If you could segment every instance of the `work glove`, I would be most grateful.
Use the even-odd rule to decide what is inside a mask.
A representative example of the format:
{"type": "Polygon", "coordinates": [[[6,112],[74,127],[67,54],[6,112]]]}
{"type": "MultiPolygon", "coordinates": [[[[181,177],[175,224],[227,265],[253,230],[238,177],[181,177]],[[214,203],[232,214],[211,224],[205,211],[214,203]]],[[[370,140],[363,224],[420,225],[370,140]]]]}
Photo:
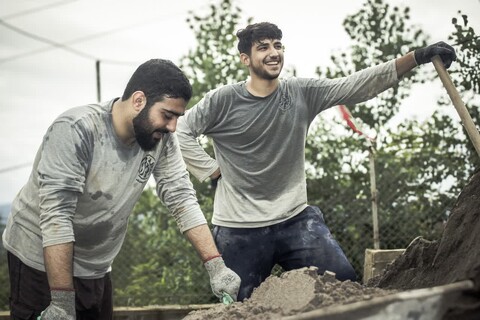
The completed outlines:
{"type": "Polygon", "coordinates": [[[236,302],[241,281],[240,277],[232,270],[226,266],[222,257],[216,257],[204,263],[204,265],[209,275],[210,279],[210,283],[213,293],[221,300],[225,298],[225,294],[227,294],[236,302]]]}
{"type": "Polygon", "coordinates": [[[456,61],[456,55],[455,51],[453,47],[441,41],[423,48],[417,49],[414,51],[414,55],[417,65],[425,64],[426,63],[431,62],[431,58],[437,55],[439,55],[446,69],[448,69],[453,61],[456,61]]]}
{"type": "Polygon", "coordinates": [[[75,291],[59,290],[51,290],[51,302],[49,306],[45,309],[37,319],[38,320],[76,320],[75,299],[75,291]]]}

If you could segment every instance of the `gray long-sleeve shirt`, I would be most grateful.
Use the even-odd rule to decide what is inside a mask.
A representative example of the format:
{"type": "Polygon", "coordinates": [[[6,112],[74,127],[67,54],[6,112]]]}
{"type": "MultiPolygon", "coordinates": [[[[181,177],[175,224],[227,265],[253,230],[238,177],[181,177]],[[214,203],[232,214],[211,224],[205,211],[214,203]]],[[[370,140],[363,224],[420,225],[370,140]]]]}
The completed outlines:
{"type": "Polygon", "coordinates": [[[210,92],[178,121],[177,132],[183,155],[190,172],[202,181],[206,179],[219,167],[223,176],[218,181],[214,205],[213,224],[227,227],[248,228],[268,226],[284,221],[302,211],[307,205],[307,196],[305,170],[305,146],[308,128],[318,113],[330,107],[341,104],[354,104],[370,99],[398,82],[394,60],[357,72],[347,77],[335,79],[320,79],[292,78],[281,80],[277,89],[268,97],[255,97],[248,92],[244,82],[221,87],[210,92]],[[203,134],[213,140],[215,159],[211,158],[201,147],[196,139],[203,134]]]}
{"type": "Polygon", "coordinates": [[[30,267],[44,271],[43,247],[74,241],[74,275],[83,278],[99,278],[109,271],[113,260],[120,250],[126,233],[128,218],[152,173],[156,182],[156,192],[172,214],[182,232],[206,222],[198,203],[181,155],[177,139],[174,134],[166,134],[153,151],[145,152],[136,144],[127,147],[116,136],[112,122],[112,101],[102,104],[94,104],[71,109],[59,116],[50,127],[37,154],[29,180],[14,200],[3,236],[3,245],[30,267]]]}

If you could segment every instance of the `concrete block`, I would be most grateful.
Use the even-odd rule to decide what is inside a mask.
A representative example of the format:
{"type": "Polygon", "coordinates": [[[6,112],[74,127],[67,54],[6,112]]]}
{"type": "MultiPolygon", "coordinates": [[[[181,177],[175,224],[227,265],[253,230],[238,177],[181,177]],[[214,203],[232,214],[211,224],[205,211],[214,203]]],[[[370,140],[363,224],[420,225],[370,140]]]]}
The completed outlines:
{"type": "Polygon", "coordinates": [[[363,283],[366,284],[369,279],[376,276],[381,274],[386,269],[387,265],[394,261],[397,257],[404,253],[405,249],[366,249],[365,252],[364,268],[363,283]]]}

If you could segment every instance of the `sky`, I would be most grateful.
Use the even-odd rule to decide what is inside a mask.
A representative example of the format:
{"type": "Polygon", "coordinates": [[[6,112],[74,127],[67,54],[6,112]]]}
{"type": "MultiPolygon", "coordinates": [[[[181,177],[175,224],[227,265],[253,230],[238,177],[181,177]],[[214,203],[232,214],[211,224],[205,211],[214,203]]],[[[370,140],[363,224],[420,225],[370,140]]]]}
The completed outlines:
{"type": "MultiPolygon", "coordinates": [[[[151,58],[165,58],[177,63],[195,47],[196,41],[186,21],[191,11],[200,14],[207,12],[210,4],[217,4],[221,0],[134,0],[0,0],[0,204],[10,203],[28,178],[33,160],[47,128],[58,115],[69,108],[97,101],[95,61],[101,60],[101,100],[108,100],[121,95],[128,79],[139,64],[151,58]]],[[[343,20],[360,9],[365,1],[359,0],[337,0],[333,1],[311,0],[282,1],[264,0],[232,0],[242,11],[242,18],[253,17],[255,22],[268,21],[277,24],[283,31],[283,42],[286,46],[285,65],[295,67],[299,77],[315,77],[315,67],[329,64],[331,53],[349,47],[349,38],[342,26],[343,20]]],[[[470,25],[480,34],[480,0],[383,0],[392,5],[411,7],[411,23],[420,26],[430,37],[430,42],[445,41],[454,29],[450,21],[460,10],[469,16],[470,25]]],[[[411,95],[400,108],[404,117],[426,118],[433,112],[438,96],[444,93],[439,80],[414,88],[411,95]]]]}

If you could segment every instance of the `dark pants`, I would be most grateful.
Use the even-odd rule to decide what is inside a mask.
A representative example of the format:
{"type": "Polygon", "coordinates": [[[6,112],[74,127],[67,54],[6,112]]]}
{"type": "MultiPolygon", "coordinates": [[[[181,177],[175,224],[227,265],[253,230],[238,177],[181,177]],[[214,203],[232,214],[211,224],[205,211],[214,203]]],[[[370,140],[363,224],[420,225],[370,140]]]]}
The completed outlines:
{"type": "MultiPolygon", "coordinates": [[[[22,262],[14,255],[8,252],[8,262],[10,281],[10,309],[11,319],[18,320],[36,319],[42,311],[46,309],[50,303],[51,297],[46,273],[29,267],[22,262]]],[[[74,284],[76,296],[76,320],[109,320],[113,318],[112,286],[109,272],[105,277],[98,279],[82,279],[74,277],[74,284]]]]}
{"type": "Polygon", "coordinates": [[[341,281],[348,280],[356,281],[357,277],[354,270],[339,245],[333,238],[324,220],[320,208],[309,206],[302,212],[289,220],[271,226],[259,228],[232,228],[215,226],[213,232],[216,244],[227,266],[236,272],[241,277],[241,284],[238,296],[238,301],[249,298],[254,288],[258,287],[271,273],[273,267],[278,263],[285,271],[312,266],[316,266],[320,275],[328,270],[336,273],[336,278],[341,281]]]}

